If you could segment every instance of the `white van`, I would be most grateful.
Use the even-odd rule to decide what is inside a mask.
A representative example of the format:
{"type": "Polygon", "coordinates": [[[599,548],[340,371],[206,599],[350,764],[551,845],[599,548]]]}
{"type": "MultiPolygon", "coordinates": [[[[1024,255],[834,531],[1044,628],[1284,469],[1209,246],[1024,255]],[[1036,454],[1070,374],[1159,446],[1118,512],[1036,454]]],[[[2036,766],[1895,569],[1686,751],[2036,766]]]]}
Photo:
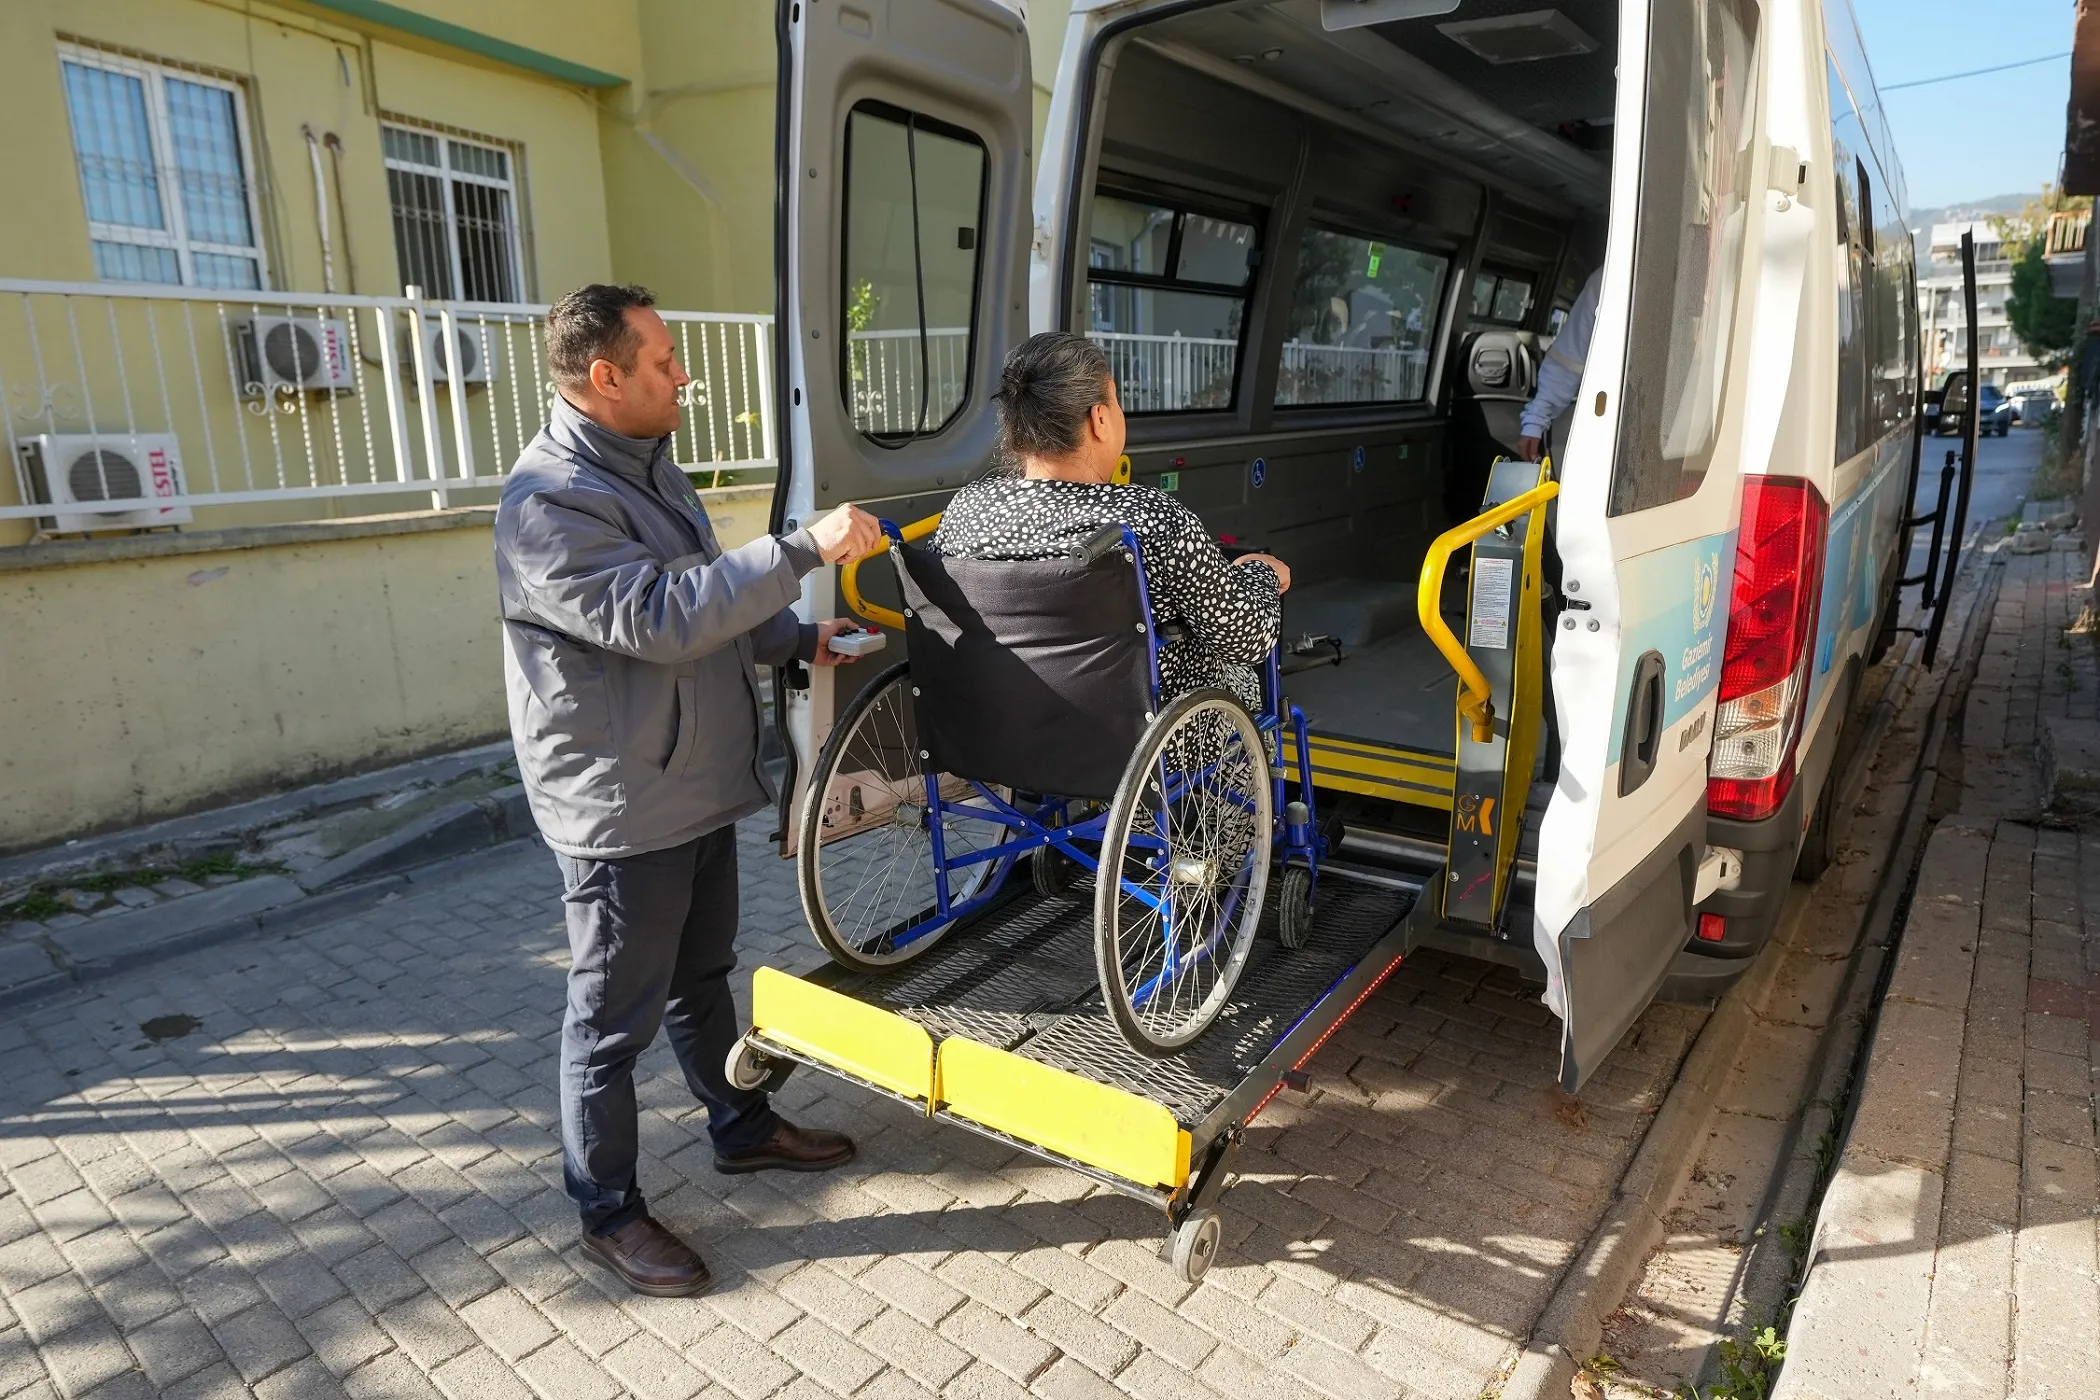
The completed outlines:
{"type": "MultiPolygon", "coordinates": [[[[1435,868],[1444,906],[1426,941],[1530,969],[1564,1023],[1562,1082],[1577,1087],[1664,985],[1723,987],[1770,934],[1791,877],[1829,860],[1833,773],[1858,676],[1891,634],[1915,452],[1918,339],[1903,182],[1847,0],[1075,0],[1038,153],[1025,22],[997,0],[781,0],[779,526],[851,499],[901,524],[924,517],[991,462],[999,362],[1031,330],[1077,329],[1107,346],[1129,417],[1132,478],[1180,495],[1222,538],[1274,552],[1293,567],[1285,637],[1307,641],[1284,688],[1312,719],[1314,779],[1342,847],[1435,868]],[[1500,783],[1530,809],[1518,824],[1482,812],[1470,782],[1452,664],[1425,633],[1416,606],[1433,540],[1498,499],[1489,466],[1518,452],[1517,418],[1561,321],[1591,276],[1600,278],[1593,331],[1575,403],[1549,437],[1558,490],[1546,549],[1512,624],[1543,662],[1501,671],[1500,783]],[[1487,850],[1493,868],[1461,889],[1459,847],[1487,850]]],[[[795,771],[804,773],[862,667],[794,677],[780,717],[795,771]]],[[[845,611],[828,570],[808,582],[811,616],[845,611]]],[[[1443,578],[1458,616],[1471,604],[1459,560],[1443,578]]]]}

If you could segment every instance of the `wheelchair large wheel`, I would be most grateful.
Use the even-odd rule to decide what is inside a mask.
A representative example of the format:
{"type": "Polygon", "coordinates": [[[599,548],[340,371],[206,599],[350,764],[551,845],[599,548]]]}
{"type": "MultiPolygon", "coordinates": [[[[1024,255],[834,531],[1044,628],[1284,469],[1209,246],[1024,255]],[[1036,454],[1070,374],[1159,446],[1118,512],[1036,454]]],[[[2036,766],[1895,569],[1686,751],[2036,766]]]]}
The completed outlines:
{"type": "Polygon", "coordinates": [[[1096,895],[1096,955],[1104,1002],[1125,1039],[1140,1052],[1157,1057],[1174,1053],[1198,1037],[1224,1008],[1253,944],[1267,890],[1274,821],[1270,768],[1259,728],[1240,702],[1224,690],[1203,690],[1175,699],[1147,729],[1127,766],[1104,830],[1096,895]]]}
{"type": "MultiPolygon", "coordinates": [[[[806,918],[826,952],[840,964],[865,971],[895,966],[926,953],[953,929],[956,919],[939,915],[925,770],[916,731],[908,662],[899,662],[877,677],[848,705],[819,754],[800,812],[796,858],[799,888],[806,918]]],[[[1007,825],[950,815],[941,821],[943,849],[949,860],[997,845],[1010,837],[1007,825]]],[[[1011,856],[950,870],[946,877],[950,908],[996,887],[1011,864],[1011,856]]],[[[943,778],[943,800],[966,800],[974,791],[959,779],[943,778]]]]}

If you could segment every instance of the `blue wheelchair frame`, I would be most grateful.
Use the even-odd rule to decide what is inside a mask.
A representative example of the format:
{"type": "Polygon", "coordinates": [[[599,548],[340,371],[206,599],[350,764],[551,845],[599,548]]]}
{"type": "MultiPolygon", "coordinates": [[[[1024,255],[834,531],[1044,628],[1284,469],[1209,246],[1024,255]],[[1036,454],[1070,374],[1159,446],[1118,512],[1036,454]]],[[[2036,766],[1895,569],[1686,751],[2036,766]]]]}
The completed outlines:
{"type": "MultiPolygon", "coordinates": [[[[1053,847],[1082,868],[1099,873],[1100,861],[1077,844],[1103,838],[1111,808],[1071,825],[1064,825],[1078,799],[1042,795],[1033,812],[1024,811],[974,778],[926,773],[926,821],[934,860],[936,905],[932,915],[891,934],[892,947],[899,948],[990,905],[998,896],[1015,860],[1041,848],[1053,847]],[[942,816],[955,816],[1021,830],[1021,834],[990,847],[950,858],[945,847],[942,816]],[[949,873],[992,861],[1002,863],[982,889],[962,902],[950,901],[949,873]],[[959,777],[973,789],[973,798],[957,802],[941,796],[941,777],[959,777]]],[[[1278,830],[1271,849],[1283,866],[1295,862],[1306,867],[1316,894],[1319,862],[1327,845],[1316,823],[1307,718],[1294,704],[1287,711],[1301,779],[1297,787],[1307,815],[1302,823],[1288,820],[1282,765],[1270,763],[1273,813],[1278,830]]],[[[1152,713],[1161,714],[1158,637],[1141,547],[1134,531],[1125,526],[1121,537],[1135,568],[1147,648],[1152,713]]],[[[1279,648],[1272,646],[1264,666],[1264,707],[1254,720],[1263,739],[1282,733],[1279,648]]],[[[1118,876],[1124,894],[1164,914],[1171,941],[1172,909],[1169,897],[1118,876]]],[[[1192,786],[1202,783],[1215,768],[1182,775],[1167,775],[1163,757],[1159,779],[1168,806],[1192,786]]],[[[1176,976],[1215,949],[1215,939],[1177,955],[1170,944],[1166,965],[1176,976]]],[[[1219,929],[1232,928],[1250,870],[1244,864],[1220,919],[1219,929]]],[[[897,526],[887,519],[879,521],[901,574],[903,540],[897,526]]],[[[1131,993],[1134,1007],[1146,1004],[1168,977],[1166,969],[1131,993]]],[[[1167,850],[1165,830],[1141,836],[1133,828],[1132,843],[1167,850]]]]}

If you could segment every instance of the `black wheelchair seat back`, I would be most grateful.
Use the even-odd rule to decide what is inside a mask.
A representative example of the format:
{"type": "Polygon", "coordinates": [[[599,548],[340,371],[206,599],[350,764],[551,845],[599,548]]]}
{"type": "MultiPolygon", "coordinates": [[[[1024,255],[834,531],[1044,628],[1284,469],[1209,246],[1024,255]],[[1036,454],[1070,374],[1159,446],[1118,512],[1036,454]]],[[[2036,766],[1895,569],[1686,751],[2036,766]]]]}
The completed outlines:
{"type": "Polygon", "coordinates": [[[1087,558],[1002,561],[943,555],[929,547],[897,546],[917,728],[927,754],[927,769],[1047,795],[1110,799],[1156,705],[1137,566],[1120,548],[1087,558]]]}

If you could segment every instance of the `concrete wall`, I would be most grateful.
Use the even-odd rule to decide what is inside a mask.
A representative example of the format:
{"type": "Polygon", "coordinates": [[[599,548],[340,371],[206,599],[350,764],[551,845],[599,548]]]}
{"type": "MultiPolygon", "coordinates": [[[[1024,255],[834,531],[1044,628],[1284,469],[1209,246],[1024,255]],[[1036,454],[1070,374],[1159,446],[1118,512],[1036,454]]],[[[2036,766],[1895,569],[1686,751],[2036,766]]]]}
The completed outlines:
{"type": "MultiPolygon", "coordinates": [[[[492,738],[506,733],[489,508],[99,541],[69,541],[0,551],[0,757],[0,852],[43,845],[492,738]]],[[[702,492],[725,545],[745,543],[765,528],[769,487],[702,492]]]]}
{"type": "MultiPolygon", "coordinates": [[[[773,309],[774,7],[746,0],[403,0],[401,24],[379,25],[326,0],[0,0],[0,128],[17,138],[0,144],[0,276],[86,282],[95,274],[57,53],[68,42],[211,73],[243,89],[269,288],[322,291],[321,231],[303,126],[342,139],[344,197],[329,189],[337,290],[369,294],[401,291],[379,134],[383,116],[403,117],[494,138],[517,149],[528,297],[543,301],[587,280],[642,281],[674,308],[763,312],[773,309]],[[565,80],[506,44],[592,71],[565,80]]],[[[49,842],[486,738],[504,725],[485,509],[373,519],[320,519],[395,505],[393,499],[226,507],[179,534],[24,546],[27,522],[0,522],[0,802],[0,850],[49,842]]],[[[1039,136],[1069,5],[1066,0],[1030,4],[1039,136]]],[[[770,491],[763,487],[704,492],[724,540],[740,543],[764,529],[770,491]]],[[[0,502],[16,499],[14,472],[0,468],[0,502]]]]}

